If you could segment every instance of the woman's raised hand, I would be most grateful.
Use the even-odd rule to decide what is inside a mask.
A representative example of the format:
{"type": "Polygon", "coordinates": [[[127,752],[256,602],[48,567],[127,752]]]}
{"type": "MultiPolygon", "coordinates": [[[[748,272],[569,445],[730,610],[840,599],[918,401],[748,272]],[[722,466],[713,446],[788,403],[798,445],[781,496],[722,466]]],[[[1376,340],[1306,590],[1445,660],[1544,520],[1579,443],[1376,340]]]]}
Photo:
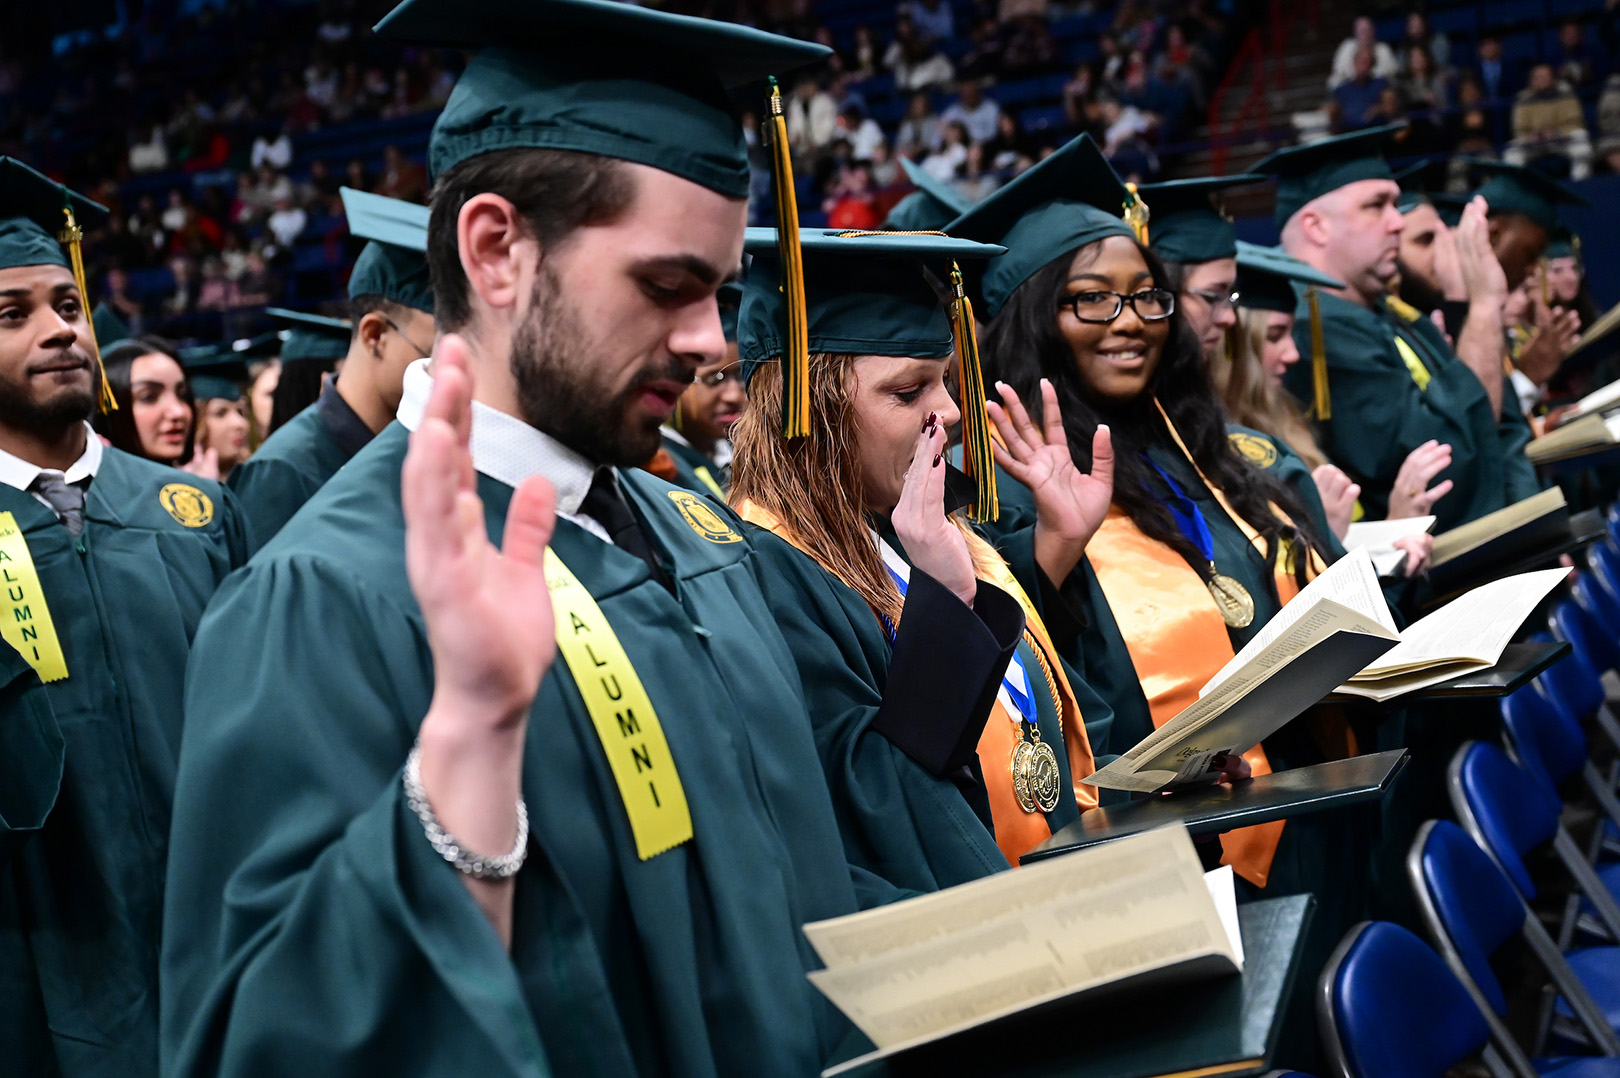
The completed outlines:
{"type": "Polygon", "coordinates": [[[959,528],[944,512],[946,431],[935,414],[931,414],[918,438],[912,461],[906,472],[900,499],[891,516],[893,527],[913,566],[949,589],[971,607],[977,591],[977,580],[965,537],[959,528]]]}
{"type": "Polygon", "coordinates": [[[1452,450],[1450,445],[1430,440],[1412,451],[1406,458],[1398,472],[1390,493],[1387,514],[1388,520],[1428,515],[1434,503],[1453,489],[1454,483],[1449,479],[1430,487],[1433,478],[1452,464],[1452,450]]]}
{"type": "Polygon", "coordinates": [[[1112,499],[1114,457],[1109,428],[1101,424],[1093,436],[1091,473],[1087,475],[1075,466],[1059,410],[1056,391],[1048,379],[1041,379],[1043,423],[1037,428],[1015,390],[1001,381],[995,384],[1002,403],[988,402],[987,409],[1003,443],[993,445],[994,458],[1006,473],[1030,490],[1036,502],[1035,558],[1050,582],[1060,587],[1078,564],[1088,542],[1106,518],[1112,499]]]}

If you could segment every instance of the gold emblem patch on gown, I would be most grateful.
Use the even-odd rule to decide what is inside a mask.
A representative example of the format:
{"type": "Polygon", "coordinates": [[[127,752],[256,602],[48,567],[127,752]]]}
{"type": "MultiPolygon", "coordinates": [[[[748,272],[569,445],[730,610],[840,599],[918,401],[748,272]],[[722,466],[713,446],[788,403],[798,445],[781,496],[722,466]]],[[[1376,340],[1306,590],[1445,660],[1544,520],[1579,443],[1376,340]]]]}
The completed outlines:
{"type": "Polygon", "coordinates": [[[729,526],[700,496],[684,491],[670,491],[668,496],[673,501],[687,523],[699,535],[712,543],[731,543],[741,541],[742,536],[729,526]]]}
{"type": "Polygon", "coordinates": [[[159,500],[164,509],[180,524],[189,528],[204,527],[214,519],[214,507],[211,499],[199,489],[188,484],[174,483],[164,486],[159,493],[159,500]]]}
{"type": "Polygon", "coordinates": [[[1278,458],[1276,447],[1267,439],[1245,432],[1238,431],[1228,433],[1229,442],[1238,453],[1259,467],[1269,469],[1275,464],[1278,458]]]}

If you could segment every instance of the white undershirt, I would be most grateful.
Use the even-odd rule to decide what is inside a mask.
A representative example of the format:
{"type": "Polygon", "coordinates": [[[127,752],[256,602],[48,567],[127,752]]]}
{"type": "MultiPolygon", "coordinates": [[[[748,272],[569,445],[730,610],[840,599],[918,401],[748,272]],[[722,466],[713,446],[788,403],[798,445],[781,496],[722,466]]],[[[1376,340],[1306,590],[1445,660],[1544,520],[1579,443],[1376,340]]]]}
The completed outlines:
{"type": "Polygon", "coordinates": [[[103,446],[98,436],[88,422],[84,424],[86,435],[86,447],[82,455],[64,472],[39,467],[0,448],[0,483],[21,491],[29,492],[38,502],[55,511],[47,499],[29,488],[41,474],[55,474],[69,484],[83,483],[96,475],[103,457],[103,446]]]}

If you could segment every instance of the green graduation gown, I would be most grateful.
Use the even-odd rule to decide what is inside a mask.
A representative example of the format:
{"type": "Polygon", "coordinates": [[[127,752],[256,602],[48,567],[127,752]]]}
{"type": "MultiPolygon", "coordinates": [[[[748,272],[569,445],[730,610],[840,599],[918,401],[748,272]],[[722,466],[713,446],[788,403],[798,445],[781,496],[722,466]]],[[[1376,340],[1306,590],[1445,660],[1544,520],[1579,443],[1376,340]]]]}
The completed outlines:
{"type": "MultiPolygon", "coordinates": [[[[1332,417],[1317,428],[1324,452],[1362,487],[1360,499],[1369,519],[1385,517],[1393,482],[1408,453],[1432,438],[1452,446],[1452,464],[1433,481],[1454,480],[1454,489],[1434,504],[1439,533],[1502,507],[1539,489],[1533,469],[1522,453],[1527,429],[1522,417],[1498,419],[1476,374],[1457,357],[1438,329],[1425,317],[1410,318],[1387,306],[1368,310],[1336,295],[1322,293],[1319,302],[1329,373],[1332,417]],[[1425,389],[1420,389],[1396,344],[1399,336],[1431,376],[1425,389]]],[[[1290,389],[1300,400],[1311,400],[1311,363],[1294,363],[1286,378],[1290,389]]],[[[1310,356],[1310,328],[1307,306],[1302,298],[1293,331],[1303,355],[1310,356]]]]}
{"type": "Polygon", "coordinates": [[[729,469],[721,467],[710,457],[684,441],[666,432],[662,437],[662,447],[669,455],[676,469],[676,475],[672,482],[702,495],[722,501],[726,498],[724,492],[729,480],[729,469]]]}
{"type": "MultiPolygon", "coordinates": [[[[400,473],[409,435],[396,423],[361,453],[220,593],[199,633],[185,707],[194,719],[181,764],[163,953],[165,1075],[346,1075],[403,1071],[420,1076],[586,1074],[815,1075],[852,1031],[804,978],[817,964],[799,928],[804,922],[853,912],[858,905],[790,651],[762,593],[758,562],[730,511],[695,513],[693,496],[643,472],[622,471],[621,484],[676,585],[672,596],[637,557],[560,518],[551,547],[600,604],[654,701],[690,805],[695,840],[641,862],[607,760],[569,669],[560,657],[541,686],[526,735],[523,787],[531,819],[530,858],[517,878],[513,948],[507,953],[454,870],[434,853],[401,792],[400,771],[434,692],[430,651],[405,572],[400,473]]],[[[490,537],[502,537],[512,488],[478,476],[490,537]]]]}
{"type": "Polygon", "coordinates": [[[8,645],[0,709],[0,966],[0,1037],[7,1073],[81,1076],[158,1074],[158,950],[165,861],[181,728],[183,675],[188,649],[211,594],[231,570],[246,560],[246,537],[234,500],[220,485],[108,448],[86,495],[84,529],[75,542],[53,512],[25,492],[0,485],[0,510],[12,513],[23,534],[66,661],[68,677],[26,692],[8,645]]]}
{"type": "MultiPolygon", "coordinates": [[[[797,662],[849,859],[895,885],[924,891],[966,882],[1009,867],[994,839],[994,826],[974,751],[1011,654],[1016,649],[1029,676],[1042,736],[1057,752],[1064,791],[1073,791],[1057,708],[1023,633],[1024,616],[1015,599],[983,580],[972,610],[926,574],[914,571],[893,645],[863,597],[780,536],[750,525],[749,537],[764,563],[767,596],[797,662]]],[[[1053,832],[1079,816],[1071,793],[1046,818],[1053,832]]],[[[903,546],[890,534],[889,543],[904,558],[903,546]]]]}
{"type": "Polygon", "coordinates": [[[372,434],[329,381],[320,398],[277,430],[249,459],[231,471],[228,482],[246,514],[255,550],[269,541],[313,495],[371,439],[372,434]]]}

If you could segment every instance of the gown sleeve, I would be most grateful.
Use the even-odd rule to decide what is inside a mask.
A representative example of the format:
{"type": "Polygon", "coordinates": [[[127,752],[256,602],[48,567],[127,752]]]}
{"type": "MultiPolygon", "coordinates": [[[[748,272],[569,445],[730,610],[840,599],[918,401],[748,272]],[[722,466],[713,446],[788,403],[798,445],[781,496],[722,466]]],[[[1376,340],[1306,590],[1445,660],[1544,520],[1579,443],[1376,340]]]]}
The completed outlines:
{"type": "Polygon", "coordinates": [[[55,805],[64,773],[65,740],[57,724],[45,688],[23,657],[10,645],[0,641],[0,861],[8,857],[42,826],[55,805]]]}
{"type": "Polygon", "coordinates": [[[973,610],[921,572],[913,573],[892,660],[879,622],[857,595],[785,541],[763,530],[750,528],[749,537],[760,557],[762,582],[770,607],[792,649],[849,860],[901,888],[928,892],[1008,867],[991,834],[953,783],[971,757],[1007,663],[1022,634],[1022,611],[1010,596],[982,582],[973,610]]]}
{"type": "MultiPolygon", "coordinates": [[[[511,960],[453,869],[436,856],[401,791],[400,772],[431,693],[431,665],[419,621],[396,603],[315,560],[258,563],[227,581],[203,621],[192,652],[186,694],[187,727],[175,796],[162,956],[161,1071],[170,1075],[346,1075],[404,1070],[423,1075],[547,1075],[547,1062],[511,960]]],[[[551,887],[544,850],[536,847],[521,885],[551,887]]]]}
{"type": "Polygon", "coordinates": [[[285,460],[270,458],[250,459],[235,469],[229,479],[229,486],[241,508],[251,541],[250,549],[255,551],[273,538],[316,490],[301,472],[285,460]]]}

